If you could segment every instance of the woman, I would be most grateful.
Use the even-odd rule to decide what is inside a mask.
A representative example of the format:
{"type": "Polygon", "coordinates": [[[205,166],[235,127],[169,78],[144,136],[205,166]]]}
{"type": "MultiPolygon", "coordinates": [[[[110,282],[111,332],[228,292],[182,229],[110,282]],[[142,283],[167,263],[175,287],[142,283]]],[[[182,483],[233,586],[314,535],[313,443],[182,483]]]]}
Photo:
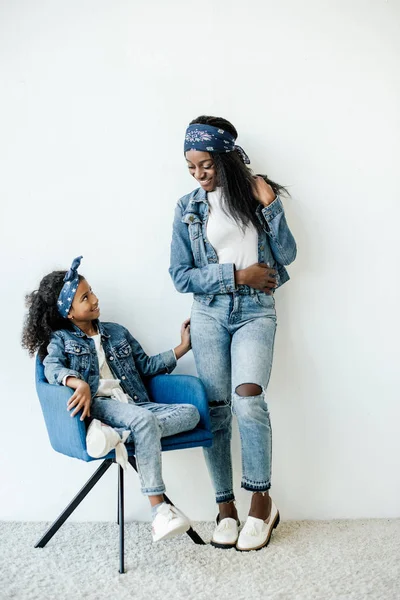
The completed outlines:
{"type": "Polygon", "coordinates": [[[236,145],[237,131],[231,123],[222,118],[201,116],[190,123],[186,132],[184,149],[188,170],[201,186],[178,201],[175,214],[171,252],[170,274],[178,291],[194,294],[191,322],[192,347],[199,376],[206,387],[214,439],[212,447],[205,450],[205,457],[215,490],[219,513],[211,544],[220,548],[236,548],[243,551],[259,549],[268,544],[274,527],[279,524],[279,513],[269,494],[271,482],[271,426],[265,394],[271,372],[276,321],[273,291],[289,279],[285,266],[290,264],[296,257],[296,243],[287,225],[279,193],[285,189],[264,176],[254,176],[246,165],[250,162],[243,149],[236,145]],[[242,487],[252,493],[249,514],[239,536],[239,522],[234,500],[231,457],[231,430],[232,412],[236,415],[241,439],[242,463],[242,487]]]}

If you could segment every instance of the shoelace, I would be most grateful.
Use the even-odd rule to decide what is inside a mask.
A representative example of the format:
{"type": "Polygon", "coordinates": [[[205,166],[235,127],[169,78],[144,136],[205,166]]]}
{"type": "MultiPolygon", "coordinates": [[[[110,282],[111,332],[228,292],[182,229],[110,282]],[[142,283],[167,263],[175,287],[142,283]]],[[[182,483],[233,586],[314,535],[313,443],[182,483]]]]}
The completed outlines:
{"type": "Polygon", "coordinates": [[[122,439],[120,441],[115,447],[115,452],[116,462],[126,471],[128,464],[128,455],[125,443],[128,437],[129,437],[130,431],[124,431],[122,435],[122,439]]]}
{"type": "Polygon", "coordinates": [[[163,509],[159,511],[159,514],[161,514],[166,518],[167,522],[168,522],[177,517],[177,516],[172,509],[172,507],[168,504],[164,507],[161,508],[163,509]]]}
{"type": "MultiPolygon", "coordinates": [[[[127,468],[128,462],[128,455],[125,443],[130,433],[129,431],[125,431],[122,435],[122,438],[115,448],[116,462],[121,465],[124,470],[128,469],[127,468]]],[[[115,387],[112,391],[112,398],[122,403],[128,403],[127,395],[119,387],[115,387]]],[[[115,382],[118,383],[119,380],[115,382]]]]}

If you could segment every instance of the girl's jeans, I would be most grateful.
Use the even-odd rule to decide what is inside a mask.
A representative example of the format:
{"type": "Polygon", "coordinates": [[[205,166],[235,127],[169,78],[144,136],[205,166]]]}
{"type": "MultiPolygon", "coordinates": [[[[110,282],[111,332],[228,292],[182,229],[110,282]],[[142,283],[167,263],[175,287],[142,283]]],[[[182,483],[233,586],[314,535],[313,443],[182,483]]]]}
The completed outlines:
{"type": "Polygon", "coordinates": [[[144,495],[156,495],[161,494],[166,490],[162,477],[161,452],[161,438],[193,429],[199,421],[200,416],[196,407],[189,404],[160,404],[152,402],[144,402],[136,403],[130,398],[126,404],[117,400],[105,397],[94,397],[91,403],[91,416],[114,428],[120,434],[128,429],[132,432],[126,441],[135,443],[135,454],[142,491],[144,495]]]}
{"type": "Polygon", "coordinates": [[[272,363],[276,321],[274,297],[242,285],[235,293],[216,295],[209,306],[195,300],[192,308],[191,321],[191,340],[198,373],[206,388],[209,402],[213,443],[212,447],[204,449],[205,458],[215,490],[217,503],[234,500],[232,476],[231,437],[232,412],[237,416],[242,454],[242,488],[253,491],[265,491],[270,489],[272,445],[270,418],[265,398],[265,392],[269,381],[272,363]],[[245,383],[256,384],[263,390],[259,395],[246,397],[236,394],[236,388],[245,383]]]}

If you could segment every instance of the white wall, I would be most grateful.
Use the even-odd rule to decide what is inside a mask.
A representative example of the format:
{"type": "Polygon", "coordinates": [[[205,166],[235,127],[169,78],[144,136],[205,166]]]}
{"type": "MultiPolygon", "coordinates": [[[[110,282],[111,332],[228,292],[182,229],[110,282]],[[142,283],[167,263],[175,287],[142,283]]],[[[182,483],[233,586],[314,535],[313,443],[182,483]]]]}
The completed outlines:
{"type": "MultiPolygon", "coordinates": [[[[103,319],[126,324],[152,354],[178,344],[180,323],[190,312],[191,298],[175,292],[167,271],[172,217],[176,200],[195,186],[185,169],[181,144],[186,124],[199,114],[218,114],[232,120],[240,132],[239,142],[253,159],[253,167],[290,186],[293,197],[285,202],[287,215],[299,245],[298,259],[290,269],[292,280],[276,293],[279,327],[269,398],[274,429],[274,496],[285,518],[400,517],[400,463],[398,338],[399,334],[398,245],[399,199],[396,168],[399,162],[399,1],[248,0],[156,1],[8,1],[0,4],[1,312],[1,370],[2,374],[0,519],[43,520],[55,517],[95,467],[57,454],[49,445],[33,382],[33,363],[19,345],[24,297],[50,269],[68,267],[73,256],[84,254],[82,270],[100,296],[103,319]]],[[[201,450],[164,454],[165,477],[171,497],[195,519],[214,519],[216,509],[201,450]]],[[[112,469],[75,515],[75,519],[110,520],[116,515],[116,469],[112,469]]],[[[130,519],[148,519],[149,511],[132,474],[127,485],[127,510],[130,519]]],[[[239,440],[235,431],[234,443],[235,473],[240,512],[245,515],[249,495],[240,490],[239,440]]],[[[177,371],[195,373],[192,356],[183,358],[177,371]]]]}

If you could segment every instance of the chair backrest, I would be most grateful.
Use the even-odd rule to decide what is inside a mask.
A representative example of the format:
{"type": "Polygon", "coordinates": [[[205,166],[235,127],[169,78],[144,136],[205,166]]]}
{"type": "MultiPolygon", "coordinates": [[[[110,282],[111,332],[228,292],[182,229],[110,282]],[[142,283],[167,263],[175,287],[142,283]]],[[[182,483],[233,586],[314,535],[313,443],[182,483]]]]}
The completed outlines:
{"type": "Polygon", "coordinates": [[[67,402],[73,393],[72,389],[64,386],[52,385],[48,383],[44,373],[44,367],[38,356],[36,362],[36,388],[44,417],[47,430],[51,444],[54,450],[63,454],[86,461],[92,460],[86,452],[86,427],[84,422],[80,421],[79,417],[71,418],[70,414],[67,409],[67,402]]]}

